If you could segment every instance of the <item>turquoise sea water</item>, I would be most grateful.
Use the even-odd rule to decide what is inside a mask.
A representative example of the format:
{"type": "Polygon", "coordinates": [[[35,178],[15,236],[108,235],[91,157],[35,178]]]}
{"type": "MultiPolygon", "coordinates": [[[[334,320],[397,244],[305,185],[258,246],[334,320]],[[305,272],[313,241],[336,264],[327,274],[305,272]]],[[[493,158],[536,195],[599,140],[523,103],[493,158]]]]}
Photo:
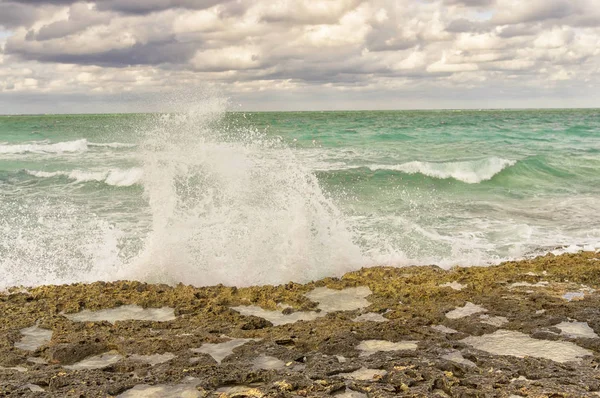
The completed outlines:
{"type": "Polygon", "coordinates": [[[600,248],[600,110],[438,111],[253,113],[228,113],[217,107],[200,105],[195,111],[161,115],[57,115],[0,117],[0,287],[125,278],[201,285],[217,283],[240,285],[309,280],[375,264],[483,265],[545,253],[600,248]]]}

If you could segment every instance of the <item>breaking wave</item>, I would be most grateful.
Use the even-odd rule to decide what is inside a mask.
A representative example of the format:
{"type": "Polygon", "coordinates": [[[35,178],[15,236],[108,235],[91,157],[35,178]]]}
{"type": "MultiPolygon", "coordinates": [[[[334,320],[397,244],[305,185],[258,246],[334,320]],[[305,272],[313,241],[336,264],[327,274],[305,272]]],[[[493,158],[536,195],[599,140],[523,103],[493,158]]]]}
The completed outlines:
{"type": "Polygon", "coordinates": [[[450,178],[470,184],[474,184],[489,180],[506,168],[515,165],[517,161],[494,157],[479,160],[450,162],[428,162],[414,161],[397,165],[371,165],[367,167],[372,171],[383,170],[389,170],[400,171],[409,174],[422,174],[433,178],[446,179],[450,178]]]}
{"type": "Polygon", "coordinates": [[[80,139],[78,140],[62,142],[52,144],[45,142],[36,142],[25,144],[0,145],[0,154],[13,154],[36,153],[43,154],[84,152],[88,150],[88,143],[86,139],[80,139]]]}
{"type": "Polygon", "coordinates": [[[71,153],[84,152],[88,151],[89,147],[124,148],[132,148],[136,146],[135,144],[114,142],[112,143],[97,143],[89,142],[85,139],[80,139],[76,140],[54,143],[50,143],[47,141],[40,141],[23,144],[0,144],[0,154],[24,154],[28,153],[43,154],[54,154],[71,153]]]}
{"type": "Polygon", "coordinates": [[[115,169],[104,171],[84,171],[80,170],[64,171],[48,172],[42,171],[26,170],[27,174],[40,178],[44,178],[65,177],[77,183],[92,182],[102,182],[108,185],[122,187],[131,186],[139,183],[142,177],[143,172],[141,168],[132,168],[130,169],[115,169]]]}
{"type": "Polygon", "coordinates": [[[119,148],[132,148],[136,147],[136,144],[130,143],[122,143],[118,142],[108,143],[90,143],[92,142],[88,143],[88,146],[94,147],[98,147],[119,148]]]}

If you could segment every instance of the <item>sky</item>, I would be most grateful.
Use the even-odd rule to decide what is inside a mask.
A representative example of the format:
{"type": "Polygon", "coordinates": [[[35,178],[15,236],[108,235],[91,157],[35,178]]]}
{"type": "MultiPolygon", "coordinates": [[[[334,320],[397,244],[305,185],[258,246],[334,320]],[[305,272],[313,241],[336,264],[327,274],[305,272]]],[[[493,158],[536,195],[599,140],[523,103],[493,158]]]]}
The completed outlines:
{"type": "Polygon", "coordinates": [[[67,0],[0,0],[0,114],[27,113],[134,112],[153,110],[166,94],[180,92],[215,93],[228,98],[231,109],[252,110],[295,110],[590,107],[600,107],[600,8],[597,0],[161,0],[98,0],[86,2],[67,0]]]}

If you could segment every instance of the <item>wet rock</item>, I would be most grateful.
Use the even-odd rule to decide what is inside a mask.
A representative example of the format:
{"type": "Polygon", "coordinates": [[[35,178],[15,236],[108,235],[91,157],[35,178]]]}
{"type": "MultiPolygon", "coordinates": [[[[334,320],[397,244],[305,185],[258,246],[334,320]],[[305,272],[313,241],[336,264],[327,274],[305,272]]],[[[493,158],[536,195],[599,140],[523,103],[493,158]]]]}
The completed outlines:
{"type": "Polygon", "coordinates": [[[241,328],[243,330],[253,330],[262,329],[273,326],[273,323],[263,318],[257,317],[258,316],[256,316],[250,315],[245,318],[249,318],[247,322],[242,325],[241,328]]]}
{"type": "Polygon", "coordinates": [[[45,355],[48,360],[53,363],[59,363],[63,365],[70,365],[80,361],[87,357],[100,354],[108,350],[107,345],[100,343],[82,341],[77,343],[62,343],[51,346],[46,350],[45,355]]]}
{"type": "Polygon", "coordinates": [[[357,354],[357,351],[353,348],[361,342],[356,335],[350,332],[341,332],[343,333],[338,333],[328,336],[319,343],[318,347],[320,352],[329,355],[334,355],[353,356],[357,354]]]}
{"type": "Polygon", "coordinates": [[[436,267],[373,267],[346,274],[340,278],[327,278],[313,283],[235,288],[220,286],[203,287],[155,285],[129,281],[39,287],[7,295],[0,294],[0,396],[106,396],[126,393],[137,386],[185,386],[184,390],[198,391],[201,396],[219,396],[214,392],[227,386],[242,386],[266,397],[326,397],[355,392],[358,396],[385,397],[408,396],[507,397],[513,395],[539,397],[560,394],[571,397],[587,397],[599,389],[598,365],[600,338],[593,338],[590,329],[584,334],[558,328],[585,321],[596,334],[600,333],[600,271],[597,253],[582,253],[574,255],[548,256],[489,267],[458,268],[446,271],[436,267]],[[592,353],[561,363],[542,358],[499,355],[466,344],[503,329],[546,343],[570,343],[567,347],[592,353]],[[142,308],[173,308],[176,317],[167,321],[137,320],[70,322],[60,312],[95,311],[133,304],[142,308]],[[274,327],[262,318],[243,315],[229,307],[254,306],[290,317],[299,312],[315,312],[319,316],[274,327]],[[13,345],[24,337],[20,331],[33,325],[53,331],[52,340],[33,353],[20,350],[13,345]],[[68,370],[64,366],[114,349],[124,358],[101,369],[68,370]],[[419,342],[415,350],[379,351],[363,357],[357,347],[366,341],[419,342]],[[192,350],[236,339],[246,340],[218,363],[209,354],[192,350]],[[470,302],[488,310],[452,320],[445,314],[470,302]],[[319,300],[334,298],[344,291],[361,293],[350,298],[357,305],[345,306],[343,301],[324,307],[319,300]],[[341,378],[340,374],[351,374],[362,369],[379,371],[379,377],[341,378]],[[565,301],[563,294],[583,290],[581,284],[587,285],[583,300],[565,301]],[[374,322],[359,316],[364,313],[385,314],[386,322],[374,322]],[[511,283],[524,282],[534,285],[547,280],[528,294],[529,287],[510,288],[511,283]],[[461,290],[438,286],[455,280],[469,287],[461,290]],[[169,361],[153,361],[153,366],[135,358],[162,358],[170,352],[169,361]],[[30,383],[47,391],[34,393],[26,387],[30,383]],[[49,364],[39,360],[40,356],[50,359],[49,364]],[[445,359],[441,358],[455,352],[461,353],[445,359]],[[313,301],[312,293],[322,294],[313,301]]]}

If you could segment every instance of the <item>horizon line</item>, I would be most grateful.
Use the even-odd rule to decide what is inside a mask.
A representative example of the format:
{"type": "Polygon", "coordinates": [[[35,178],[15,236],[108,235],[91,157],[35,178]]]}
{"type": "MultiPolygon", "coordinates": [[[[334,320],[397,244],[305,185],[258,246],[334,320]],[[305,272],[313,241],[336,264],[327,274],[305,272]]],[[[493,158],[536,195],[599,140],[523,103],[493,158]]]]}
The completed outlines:
{"type": "MultiPolygon", "coordinates": [[[[518,107],[510,108],[491,107],[489,108],[417,108],[395,109],[325,109],[303,110],[225,110],[224,113],[305,113],[328,112],[411,112],[420,111],[424,112],[431,111],[431,112],[438,111],[524,111],[545,110],[549,111],[556,110],[600,110],[600,107],[574,107],[570,108],[560,107],[518,107]]],[[[62,115],[66,116],[73,115],[137,115],[156,114],[181,113],[177,111],[150,111],[146,112],[97,112],[89,113],[85,112],[67,113],[58,112],[54,113],[0,113],[0,117],[13,116],[41,116],[62,115]]]]}

